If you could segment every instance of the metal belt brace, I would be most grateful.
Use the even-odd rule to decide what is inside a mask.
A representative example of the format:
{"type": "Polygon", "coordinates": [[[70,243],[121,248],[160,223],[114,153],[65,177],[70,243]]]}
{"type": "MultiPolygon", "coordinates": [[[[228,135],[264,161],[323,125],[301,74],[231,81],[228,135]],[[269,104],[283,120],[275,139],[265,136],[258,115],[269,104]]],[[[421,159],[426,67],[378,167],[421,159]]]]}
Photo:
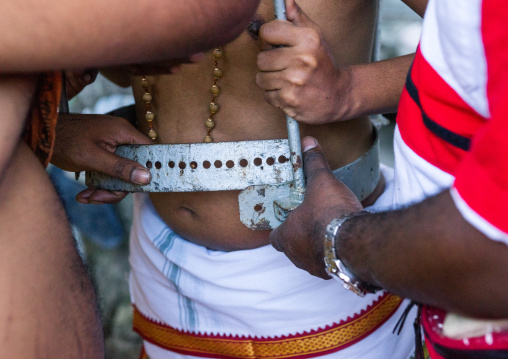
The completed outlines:
{"type": "MultiPolygon", "coordinates": [[[[305,189],[305,183],[302,162],[299,127],[296,121],[286,116],[289,140],[246,141],[232,142],[161,145],[127,145],[118,147],[115,154],[140,162],[149,168],[152,176],[151,184],[144,186],[136,186],[97,172],[86,172],[86,185],[104,189],[136,192],[194,192],[198,191],[243,190],[239,196],[240,219],[249,228],[261,230],[275,228],[284,221],[288,214],[302,202],[305,189]]],[[[284,0],[274,0],[275,18],[286,20],[284,0]]]]}
{"type": "MultiPolygon", "coordinates": [[[[239,196],[240,216],[242,221],[247,227],[260,230],[265,229],[275,228],[284,221],[290,212],[303,202],[305,190],[305,178],[304,176],[299,127],[297,121],[286,115],[286,121],[288,133],[288,143],[293,181],[274,185],[268,185],[252,186],[242,191],[239,196]],[[254,216],[251,215],[254,208],[254,216]]],[[[285,0],[274,0],[274,13],[276,18],[280,20],[287,20],[286,11],[285,0]]]]}
{"type": "MultiPolygon", "coordinates": [[[[117,155],[139,162],[150,170],[152,178],[151,183],[145,186],[134,185],[98,172],[86,172],[86,185],[104,189],[137,192],[184,192],[240,190],[239,199],[240,220],[249,228],[257,230],[265,230],[275,228],[283,222],[289,213],[303,201],[305,186],[298,122],[286,115],[288,139],[276,140],[246,141],[209,143],[150,145],[131,145],[119,146],[116,151],[117,155]]],[[[361,201],[372,192],[379,181],[379,148],[376,130],[376,139],[373,146],[363,155],[352,163],[334,171],[335,177],[345,183],[361,201]]],[[[284,0],[274,0],[275,15],[279,19],[286,19],[284,0]]]]}
{"type": "MultiPolygon", "coordinates": [[[[137,192],[187,192],[233,190],[241,190],[239,197],[240,220],[250,229],[263,230],[275,228],[283,222],[291,210],[297,207],[303,200],[305,188],[299,129],[297,122],[287,116],[288,139],[274,140],[181,144],[147,145],[132,145],[118,146],[115,154],[142,163],[151,171],[152,181],[146,186],[134,185],[98,172],[86,172],[86,185],[104,189],[137,192]]],[[[334,171],[335,177],[345,183],[361,201],[373,191],[379,180],[379,148],[376,130],[376,139],[372,147],[363,155],[352,163],[334,171]]],[[[286,19],[284,0],[274,0],[276,18],[286,19]]]]}
{"type": "MultiPolygon", "coordinates": [[[[183,192],[237,190],[242,190],[239,196],[240,219],[248,227],[254,229],[268,229],[277,227],[284,219],[289,210],[282,202],[286,199],[300,195],[295,191],[294,170],[301,170],[301,157],[296,158],[296,166],[289,161],[290,147],[288,139],[274,140],[183,144],[143,145],[118,146],[116,154],[140,163],[150,169],[152,181],[146,186],[135,185],[97,172],[87,172],[86,177],[87,184],[99,188],[135,192],[183,192]]],[[[333,171],[334,176],[346,184],[353,193],[361,200],[365,199],[375,188],[379,180],[379,144],[376,130],[376,139],[369,150],[352,163],[333,171]]]]}

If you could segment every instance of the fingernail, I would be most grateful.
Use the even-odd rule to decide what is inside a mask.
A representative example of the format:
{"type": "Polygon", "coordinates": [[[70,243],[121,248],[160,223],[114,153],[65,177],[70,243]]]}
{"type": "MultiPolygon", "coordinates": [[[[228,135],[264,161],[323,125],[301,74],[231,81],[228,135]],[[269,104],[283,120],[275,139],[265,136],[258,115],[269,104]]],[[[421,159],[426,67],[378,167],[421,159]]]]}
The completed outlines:
{"type": "Polygon", "coordinates": [[[86,200],[88,199],[90,195],[94,192],[94,189],[90,188],[87,189],[81,192],[77,198],[77,199],[80,198],[86,200]]]}
{"type": "Polygon", "coordinates": [[[302,144],[303,152],[305,152],[316,147],[317,146],[317,142],[314,138],[310,137],[306,137],[302,140],[302,144]]]}
{"type": "Polygon", "coordinates": [[[145,185],[149,183],[151,178],[150,172],[146,169],[134,168],[131,173],[130,179],[133,183],[141,185],[145,185]]]}

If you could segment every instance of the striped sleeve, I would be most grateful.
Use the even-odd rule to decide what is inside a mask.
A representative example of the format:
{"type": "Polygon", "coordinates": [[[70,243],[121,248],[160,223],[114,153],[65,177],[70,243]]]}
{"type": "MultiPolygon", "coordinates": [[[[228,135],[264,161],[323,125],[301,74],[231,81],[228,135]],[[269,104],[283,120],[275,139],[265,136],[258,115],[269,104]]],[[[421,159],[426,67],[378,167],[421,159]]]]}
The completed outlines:
{"type": "Polygon", "coordinates": [[[490,115],[484,126],[476,134],[471,144],[471,149],[464,157],[457,169],[455,182],[451,192],[457,207],[467,221],[490,238],[508,244],[508,63],[508,3],[504,0],[483,0],[481,10],[482,19],[480,27],[487,67],[486,95],[490,115]]]}

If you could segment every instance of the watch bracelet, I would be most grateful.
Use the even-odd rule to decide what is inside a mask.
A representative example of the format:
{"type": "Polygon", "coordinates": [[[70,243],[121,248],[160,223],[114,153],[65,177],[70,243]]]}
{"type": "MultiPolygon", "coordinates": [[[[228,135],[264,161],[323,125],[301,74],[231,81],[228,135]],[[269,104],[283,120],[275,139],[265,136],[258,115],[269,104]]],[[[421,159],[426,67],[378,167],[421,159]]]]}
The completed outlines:
{"type": "Polygon", "coordinates": [[[364,210],[356,213],[345,215],[334,219],[326,226],[326,233],[324,241],[324,256],[325,268],[327,272],[331,277],[340,281],[345,288],[362,297],[369,293],[376,293],[380,288],[359,280],[347,269],[338,257],[336,251],[336,240],[343,224],[350,219],[370,212],[365,210],[364,210]]]}

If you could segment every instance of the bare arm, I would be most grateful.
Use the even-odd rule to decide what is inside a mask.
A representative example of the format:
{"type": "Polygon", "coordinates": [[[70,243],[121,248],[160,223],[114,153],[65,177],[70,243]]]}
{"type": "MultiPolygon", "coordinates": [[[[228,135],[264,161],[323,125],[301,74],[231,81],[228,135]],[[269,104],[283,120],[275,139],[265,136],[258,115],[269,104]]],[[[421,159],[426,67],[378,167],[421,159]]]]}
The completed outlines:
{"type": "Polygon", "coordinates": [[[504,284],[508,275],[508,246],[502,243],[492,241],[468,223],[458,211],[447,189],[438,195],[415,205],[402,210],[354,218],[344,224],[337,250],[346,263],[360,278],[383,287],[390,291],[436,307],[480,317],[508,317],[508,289],[504,284]]]}
{"type": "Polygon", "coordinates": [[[34,0],[22,0],[18,1],[3,1],[0,25],[0,31],[3,35],[0,39],[0,68],[2,72],[24,71],[23,72],[65,68],[84,68],[92,66],[103,66],[161,60],[167,58],[181,58],[229,41],[235,37],[244,29],[255,10],[259,0],[218,0],[214,1],[192,0],[156,0],[150,1],[128,0],[112,0],[107,2],[96,0],[71,0],[65,1],[51,0],[42,2],[34,0]]]}
{"type": "Polygon", "coordinates": [[[336,96],[344,96],[347,100],[346,112],[339,117],[335,117],[334,120],[345,120],[354,118],[365,115],[382,114],[396,112],[398,104],[408,70],[414,58],[414,54],[402,56],[369,64],[350,66],[347,70],[350,75],[350,91],[348,97],[341,93],[336,96]]]}
{"type": "Polygon", "coordinates": [[[256,79],[258,85],[265,90],[265,100],[274,106],[283,109],[286,114],[298,121],[310,124],[320,124],[348,120],[366,115],[395,112],[403,87],[407,72],[414,57],[413,54],[369,64],[346,66],[337,63],[318,25],[311,20],[293,0],[286,1],[288,22],[282,21],[273,21],[262,26],[259,37],[267,43],[281,47],[262,52],[258,57],[257,63],[260,70],[256,79]]]}
{"type": "MultiPolygon", "coordinates": [[[[358,277],[367,282],[384,288],[396,294],[445,309],[477,317],[508,317],[508,287],[504,284],[508,275],[508,246],[489,239],[470,225],[457,210],[447,190],[435,196],[401,210],[353,217],[342,225],[337,241],[337,252],[348,268],[358,277]]],[[[308,181],[305,201],[290,214],[286,221],[269,235],[274,247],[284,252],[296,266],[322,278],[329,278],[324,269],[323,254],[323,242],[326,226],[333,218],[360,211],[361,205],[346,187],[332,176],[321,151],[317,148],[304,152],[304,165],[308,181]]],[[[315,142],[306,137],[303,142],[303,148],[315,142]]]]}

